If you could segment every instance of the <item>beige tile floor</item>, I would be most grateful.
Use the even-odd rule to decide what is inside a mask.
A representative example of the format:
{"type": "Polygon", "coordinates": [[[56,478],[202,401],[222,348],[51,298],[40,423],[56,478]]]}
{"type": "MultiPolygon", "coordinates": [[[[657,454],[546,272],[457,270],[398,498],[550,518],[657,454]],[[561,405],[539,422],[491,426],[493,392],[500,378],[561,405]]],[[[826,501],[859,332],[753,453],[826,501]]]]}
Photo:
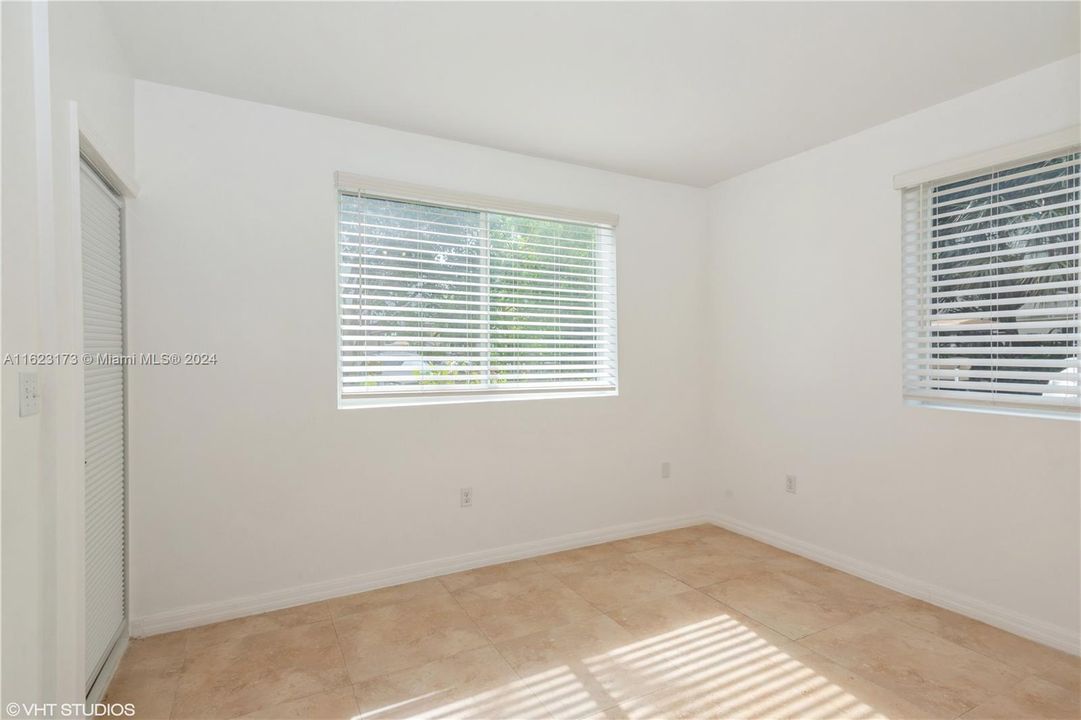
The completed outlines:
{"type": "Polygon", "coordinates": [[[134,702],[138,718],[161,718],[611,718],[1079,718],[1079,659],[724,530],[704,525],[563,552],[133,641],[106,696],[109,702],[134,702]]]}

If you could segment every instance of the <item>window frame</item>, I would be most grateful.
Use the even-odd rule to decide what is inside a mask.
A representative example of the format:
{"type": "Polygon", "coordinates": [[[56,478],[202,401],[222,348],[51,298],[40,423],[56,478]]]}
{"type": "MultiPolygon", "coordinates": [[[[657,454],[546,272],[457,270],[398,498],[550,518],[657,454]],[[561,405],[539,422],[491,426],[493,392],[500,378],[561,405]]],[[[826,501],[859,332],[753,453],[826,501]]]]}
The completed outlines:
{"type": "MultiPolygon", "coordinates": [[[[564,399],[619,396],[617,272],[616,231],[620,216],[612,213],[541,204],[412,184],[342,172],[335,173],[335,273],[337,405],[339,409],[347,409],[547,399],[564,399]],[[342,195],[356,195],[358,199],[371,198],[447,208],[602,227],[611,235],[605,251],[604,263],[608,268],[606,279],[611,288],[611,300],[606,303],[611,320],[606,338],[611,358],[612,385],[580,387],[570,385],[530,388],[507,388],[479,387],[475,389],[428,387],[423,390],[388,391],[375,393],[346,393],[344,389],[342,359],[343,302],[341,266],[342,256],[341,241],[342,195]]],[[[490,249],[486,243],[485,254],[490,249]]]]}
{"type": "MultiPolygon", "coordinates": [[[[927,240],[933,228],[925,224],[933,209],[926,207],[926,198],[938,188],[979,176],[1013,169],[1033,163],[1081,152],[1081,127],[1074,126],[1057,132],[895,176],[894,187],[902,192],[902,387],[905,404],[912,406],[973,412],[1060,419],[1072,421],[1081,421],[1081,406],[1076,404],[1046,405],[1024,401],[1024,394],[1012,398],[1007,394],[971,392],[971,397],[935,395],[933,391],[913,392],[910,386],[910,376],[921,364],[912,359],[913,328],[919,329],[931,313],[920,309],[920,300],[928,301],[934,295],[924,289],[933,264],[917,262],[911,247],[927,240]]],[[[1077,276],[1077,289],[1081,292],[1081,268],[1062,271],[1077,276]]],[[[1074,309],[1075,322],[1081,334],[1081,309],[1074,309]]],[[[1080,348],[1075,355],[1066,357],[1067,363],[1076,363],[1081,353],[1080,348]]],[[[1074,242],[1081,242],[1081,229],[1075,226],[1074,242]]],[[[1048,345],[1037,345],[1033,350],[1045,350],[1048,345]]],[[[1009,372],[1000,367],[992,372],[1009,372]]]]}

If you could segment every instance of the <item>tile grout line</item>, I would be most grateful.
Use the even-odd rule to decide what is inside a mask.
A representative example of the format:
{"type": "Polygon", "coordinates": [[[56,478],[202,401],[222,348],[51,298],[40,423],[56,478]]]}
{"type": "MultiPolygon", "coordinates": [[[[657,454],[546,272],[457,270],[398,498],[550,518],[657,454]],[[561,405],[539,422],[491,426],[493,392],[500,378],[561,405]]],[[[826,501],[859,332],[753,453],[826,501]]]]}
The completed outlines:
{"type": "MultiPolygon", "coordinates": [[[[585,566],[611,562],[615,559],[622,560],[632,559],[673,579],[682,584],[687,589],[674,594],[681,594],[685,592],[701,592],[701,590],[692,586],[661,568],[656,567],[645,561],[633,557],[636,553],[632,552],[616,551],[619,557],[584,561],[576,563],[569,563],[570,566],[585,566]]],[[[567,584],[559,574],[543,569],[539,572],[544,573],[557,582],[560,586],[591,607],[603,616],[621,628],[624,628],[607,610],[589,600],[567,584]]],[[[613,702],[579,717],[589,717],[617,707],[623,702],[637,700],[671,688],[666,687],[656,687],[647,692],[620,700],[612,698],[613,702]]],[[[503,660],[519,678],[523,683],[527,682],[513,665],[509,662],[496,645],[492,643],[493,647],[503,660]]],[[[571,622],[560,624],[549,629],[560,628],[577,623],[571,622]]],[[[650,602],[667,596],[657,596],[640,602],[650,602]]],[[[525,637],[545,631],[540,630],[535,633],[529,633],[519,637],[525,637]]],[[[548,709],[543,700],[538,700],[542,706],[548,709]]],[[[685,543],[673,543],[669,545],[681,545],[685,543]]]]}
{"type": "MultiPolygon", "coordinates": [[[[879,611],[885,608],[892,607],[913,598],[896,591],[890,591],[901,595],[902,599],[879,606],[866,611],[857,613],[845,619],[796,638],[790,638],[786,633],[764,621],[760,620],[749,613],[727,603],[724,604],[745,615],[787,638],[793,642],[800,643],[805,639],[817,634],[879,611]]],[[[819,593],[828,594],[826,590],[782,570],[765,570],[761,572],[735,577],[730,580],[736,580],[762,574],[781,575],[812,585],[819,593]]],[[[830,569],[862,582],[868,582],[844,572],[830,569]]],[[[847,598],[848,596],[838,591],[837,595],[847,598]]],[[[730,581],[726,580],[715,584],[723,584],[730,581]]]]}
{"type": "MultiPolygon", "coordinates": [[[[701,587],[691,587],[696,591],[710,598],[724,606],[732,609],[744,615],[786,638],[793,643],[800,645],[806,651],[823,658],[832,662],[837,662],[803,645],[802,641],[807,638],[811,637],[825,631],[846,623],[871,614],[885,608],[892,607],[911,599],[911,596],[904,595],[903,593],[898,593],[902,599],[873,608],[865,612],[855,614],[851,617],[797,638],[791,638],[778,628],[774,627],[767,622],[756,617],[744,611],[740,610],[709,594],[704,592],[704,587],[708,587],[717,584],[723,584],[730,581],[726,580],[718,583],[712,583],[709,585],[701,587]]],[[[856,670],[842,663],[838,663],[838,665],[855,674],[865,681],[882,689],[891,694],[896,695],[898,694],[880,685],[856,670]]],[[[782,570],[766,569],[758,572],[750,573],[746,575],[730,578],[730,580],[735,580],[744,577],[750,577],[755,575],[770,574],[781,574],[790,577],[795,577],[787,573],[782,570]]],[[[953,718],[953,720],[957,720],[963,715],[978,707],[979,702],[953,718]]],[[[658,567],[656,568],[678,580],[679,578],[666,571],[664,568],[658,567]]],[[[835,571],[858,580],[863,580],[842,571],[835,571]]],[[[822,593],[826,591],[819,588],[822,593]]],[[[801,578],[796,577],[798,581],[801,578]]],[[[994,660],[996,658],[988,658],[994,660]]],[[[767,557],[766,562],[769,562],[767,557]]],[[[843,596],[843,593],[838,593],[843,596]]]]}
{"type": "MultiPolygon", "coordinates": [[[[523,677],[516,667],[509,662],[496,643],[482,630],[490,645],[506,665],[515,675],[523,685],[524,689],[530,694],[544,711],[546,715],[550,716],[549,709],[544,701],[529,687],[527,678],[523,677]]],[[[560,586],[591,607],[607,619],[620,624],[604,610],[588,600],[569,586],[556,574],[542,567],[538,572],[530,574],[543,574],[556,581],[560,586]]],[[[548,628],[507,640],[502,642],[508,642],[557,628],[562,628],[577,623],[567,622],[548,628]]],[[[575,716],[582,718],[591,716],[618,706],[621,701],[613,699],[613,703],[602,708],[596,709],[587,715],[575,716]]],[[[609,560],[599,560],[595,561],[587,561],[580,563],[571,563],[571,565],[585,565],[604,562],[609,560]]],[[[459,606],[468,615],[467,611],[459,602],[459,606]]],[[[620,553],[624,557],[629,557],[629,553],[620,553]]],[[[638,697],[643,697],[652,693],[646,693],[638,697]]],[[[485,587],[485,585],[479,585],[474,587],[485,587]]],[[[487,583],[490,585],[495,583],[487,583]]]]}
{"type": "Polygon", "coordinates": [[[190,637],[185,631],[184,640],[184,647],[181,656],[181,664],[175,680],[172,685],[172,689],[168,719],[173,720],[175,713],[180,684],[187,670],[189,655],[190,637]]]}
{"type": "MultiPolygon", "coordinates": [[[[1036,671],[1027,667],[1022,668],[998,657],[989,654],[979,649],[971,648],[938,635],[903,618],[890,616],[893,619],[915,629],[931,634],[964,650],[975,653],[983,657],[1000,663],[1023,674],[1022,679],[1016,684],[1019,684],[1030,677],[1035,677],[1060,689],[1071,692],[1071,690],[1044,676],[1041,671],[1036,671]]],[[[1061,652],[1056,649],[1041,645],[1025,638],[1021,639],[1036,644],[1053,652],[1061,652]]],[[[995,630],[1010,635],[1014,635],[993,626],[987,625],[995,630]]],[[[980,621],[961,615],[967,620],[986,625],[980,621]]],[[[901,601],[884,607],[893,607],[905,601],[901,601]]],[[[906,595],[906,600],[911,599],[920,600],[906,595]]]]}
{"type": "MultiPolygon", "coordinates": [[[[872,610],[842,622],[806,635],[797,640],[791,641],[801,646],[806,653],[834,664],[846,671],[851,673],[865,682],[881,690],[889,695],[900,699],[911,704],[919,705],[910,700],[907,693],[903,693],[883,685],[876,680],[866,675],[858,668],[850,667],[847,663],[823,654],[802,644],[803,640],[856,619],[876,611],[872,610]]],[[[978,703],[952,716],[947,720],[958,720],[965,714],[978,707],[978,703]]]]}
{"type": "Polygon", "coordinates": [[[346,660],[339,631],[336,622],[336,616],[334,611],[328,602],[327,608],[330,618],[331,625],[335,635],[335,644],[338,650],[346,680],[346,687],[348,687],[353,698],[354,707],[359,713],[359,705],[356,698],[355,687],[356,684],[352,682],[349,666],[346,660]]]}
{"type": "MultiPolygon", "coordinates": [[[[329,621],[335,636],[335,646],[338,650],[346,680],[345,684],[318,691],[301,696],[293,697],[254,708],[234,718],[241,718],[251,713],[283,704],[297,702],[320,695],[348,688],[353,696],[355,705],[355,693],[352,692],[353,684],[349,675],[348,666],[345,660],[333,612],[328,605],[328,618],[303,622],[290,626],[285,626],[248,634],[208,645],[203,650],[223,645],[227,643],[240,641],[260,634],[310,626],[329,621]]],[[[170,713],[170,720],[184,720],[175,716],[175,699],[179,683],[174,693],[173,709],[170,713]]],[[[188,659],[187,647],[191,644],[186,642],[185,665],[188,659]]],[[[327,601],[319,601],[315,604],[325,603],[327,601]]]]}
{"type": "MultiPolygon", "coordinates": [[[[488,634],[480,627],[454,594],[441,581],[441,584],[459,608],[474,625],[485,639],[488,645],[520,682],[524,691],[529,695],[546,716],[551,717],[547,707],[543,700],[538,697],[518,670],[506,657],[488,634]]],[[[540,569],[536,574],[548,574],[546,570],[540,569]]],[[[464,588],[462,591],[485,586],[478,585],[470,588],[464,588]]]]}
{"type": "MultiPolygon", "coordinates": [[[[488,644],[494,648],[494,644],[488,634],[476,621],[461,603],[455,595],[455,593],[450,591],[440,579],[440,585],[454,603],[478,633],[488,644]]],[[[465,650],[464,653],[470,650],[465,650]]],[[[445,576],[439,576],[440,578],[445,576]]]]}
{"type": "MultiPolygon", "coordinates": [[[[850,622],[875,613],[882,609],[896,605],[904,601],[899,601],[865,612],[843,621],[818,630],[803,636],[794,642],[803,646],[805,650],[836,664],[854,674],[869,683],[903,699],[908,699],[899,693],[887,687],[883,686],[875,680],[865,675],[859,668],[851,667],[846,663],[822,654],[811,648],[803,645],[803,640],[807,639],[850,622]]],[[[951,720],[960,720],[965,715],[978,707],[981,703],[998,696],[996,691],[988,691],[982,699],[953,716],[951,720]]],[[[904,623],[898,618],[893,618],[912,628],[936,637],[962,650],[969,650],[966,648],[909,623],[904,623]]],[[[1009,687],[1015,687],[1020,683],[1015,683],[1009,687]]],[[[995,660],[987,656],[982,656],[988,659],[995,660]]],[[[998,660],[999,664],[1007,665],[998,660]]]]}
{"type": "MultiPolygon", "coordinates": [[[[887,617],[918,631],[936,637],[960,650],[973,653],[985,659],[999,664],[1020,674],[1020,680],[1010,685],[1010,689],[1016,688],[1026,680],[1034,677],[1067,692],[1072,692],[1069,688],[1065,688],[1056,682],[1027,667],[1020,667],[980,649],[972,648],[939,635],[904,618],[888,614],[887,617]]],[[[887,587],[901,598],[884,604],[835,624],[825,627],[803,636],[794,641],[802,645],[804,640],[847,623],[903,604],[913,600],[920,602],[927,601],[887,587]]],[[[999,691],[987,691],[982,699],[955,716],[952,720],[959,720],[980,706],[980,704],[1001,695],[999,691]]],[[[859,671],[826,656],[822,656],[852,672],[866,681],[879,687],[883,687],[859,671]]],[[[831,571],[864,582],[870,582],[842,570],[830,567],[831,571]]],[[[969,621],[984,625],[981,621],[955,613],[969,621]]],[[[1011,635],[1015,635],[989,625],[996,631],[1011,635]]],[[[806,650],[818,655],[813,649],[804,646],[806,650]]],[[[1021,638],[1027,642],[1039,644],[1025,638],[1021,638]]],[[[1048,649],[1053,652],[1060,652],[1053,648],[1048,649]]],[[[882,688],[890,692],[889,688],[882,688]]]]}

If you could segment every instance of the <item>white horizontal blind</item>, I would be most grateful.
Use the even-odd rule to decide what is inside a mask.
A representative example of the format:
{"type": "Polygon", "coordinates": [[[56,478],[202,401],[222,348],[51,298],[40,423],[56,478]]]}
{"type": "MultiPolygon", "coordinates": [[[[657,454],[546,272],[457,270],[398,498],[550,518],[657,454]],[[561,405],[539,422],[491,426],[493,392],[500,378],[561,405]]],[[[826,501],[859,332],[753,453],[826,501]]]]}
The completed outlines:
{"type": "Polygon", "coordinates": [[[610,226],[572,222],[371,196],[349,191],[339,192],[339,385],[342,400],[377,397],[614,390],[616,386],[616,310],[613,230],[610,226]]]}
{"type": "MultiPolygon", "coordinates": [[[[85,654],[88,688],[94,681],[122,629],[125,619],[125,384],[124,368],[118,364],[91,363],[84,366],[85,398],[85,654]]],[[[82,169],[80,191],[81,209],[84,351],[93,355],[120,355],[124,353],[121,212],[120,202],[84,163],[82,169]]]]}
{"type": "Polygon", "coordinates": [[[1079,226],[1081,222],[1081,154],[1074,150],[986,170],[959,178],[907,187],[903,193],[904,291],[904,385],[906,397],[924,403],[999,408],[1076,416],[1081,408],[1081,385],[1079,381],[1079,300],[1081,293],[1079,226]]]}

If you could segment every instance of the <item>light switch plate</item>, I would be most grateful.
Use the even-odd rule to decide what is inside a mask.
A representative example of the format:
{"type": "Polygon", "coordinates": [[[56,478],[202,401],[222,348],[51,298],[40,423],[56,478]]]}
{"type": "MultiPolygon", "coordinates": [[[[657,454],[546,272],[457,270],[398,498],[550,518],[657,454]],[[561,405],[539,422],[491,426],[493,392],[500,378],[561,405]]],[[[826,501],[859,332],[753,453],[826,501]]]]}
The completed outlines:
{"type": "Polygon", "coordinates": [[[40,396],[38,388],[38,374],[35,372],[20,372],[18,376],[19,382],[19,416],[23,417],[37,414],[40,410],[40,396]]]}

